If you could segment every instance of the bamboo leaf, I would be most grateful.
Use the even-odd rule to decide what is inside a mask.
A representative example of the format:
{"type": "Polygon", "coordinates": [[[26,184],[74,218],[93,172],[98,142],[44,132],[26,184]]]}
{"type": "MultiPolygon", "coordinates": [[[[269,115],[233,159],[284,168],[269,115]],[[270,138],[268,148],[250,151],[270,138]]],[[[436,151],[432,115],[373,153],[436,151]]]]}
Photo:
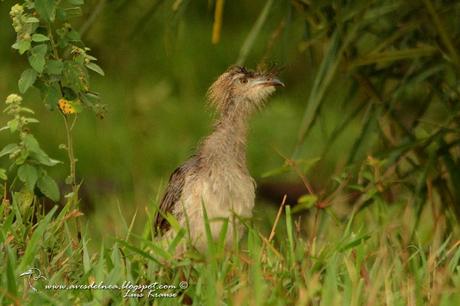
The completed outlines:
{"type": "Polygon", "coordinates": [[[413,48],[409,49],[392,51],[382,52],[375,54],[369,54],[358,59],[351,65],[355,67],[359,66],[384,63],[393,62],[401,60],[412,59],[428,56],[432,56],[436,51],[437,53],[437,48],[430,46],[425,46],[423,47],[413,48]]]}
{"type": "Polygon", "coordinates": [[[267,18],[274,1],[272,0],[268,0],[266,3],[253,27],[252,27],[241,48],[239,54],[238,58],[236,62],[239,66],[240,65],[244,64],[248,55],[254,44],[256,39],[262,28],[267,18]]]}
{"type": "Polygon", "coordinates": [[[335,31],[330,40],[328,49],[317,73],[311,90],[300,126],[296,148],[293,157],[297,154],[300,147],[311,128],[317,116],[317,114],[321,105],[324,101],[324,96],[327,89],[330,85],[337,69],[341,56],[341,49],[339,36],[338,31],[335,31]]]}

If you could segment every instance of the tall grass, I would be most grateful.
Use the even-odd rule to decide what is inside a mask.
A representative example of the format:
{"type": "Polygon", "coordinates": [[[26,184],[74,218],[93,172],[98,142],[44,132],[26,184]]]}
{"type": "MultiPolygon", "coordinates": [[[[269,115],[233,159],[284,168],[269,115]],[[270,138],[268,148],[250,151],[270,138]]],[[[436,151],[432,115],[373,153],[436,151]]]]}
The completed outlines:
{"type": "MultiPolygon", "coordinates": [[[[443,216],[436,220],[428,218],[418,229],[412,241],[410,233],[411,225],[416,219],[416,211],[409,205],[388,205],[380,200],[360,212],[350,211],[348,217],[338,219],[324,210],[320,211],[316,222],[313,214],[308,217],[292,214],[290,206],[285,206],[279,220],[275,222],[275,213],[271,214],[273,222],[271,232],[261,232],[256,224],[247,224],[248,235],[233,252],[224,252],[223,239],[215,241],[209,240],[209,249],[204,255],[191,250],[181,258],[174,257],[174,248],[162,248],[161,243],[134,234],[129,226],[132,220],[123,220],[122,231],[116,236],[106,237],[107,243],[91,249],[87,246],[94,233],[83,229],[81,238],[67,225],[73,218],[81,218],[75,211],[63,210],[58,213],[55,208],[41,217],[33,228],[28,227],[13,213],[7,215],[5,209],[18,210],[17,202],[13,201],[10,206],[2,205],[2,255],[1,297],[2,304],[30,305],[75,303],[104,305],[175,304],[182,302],[204,305],[228,304],[237,305],[457,305],[460,300],[460,250],[459,227],[453,228],[450,235],[445,235],[446,222],[443,216]],[[177,288],[156,289],[157,294],[177,294],[177,297],[148,297],[149,289],[135,290],[130,285],[145,286],[155,283],[173,285],[177,288]],[[125,289],[65,289],[58,286],[87,285],[125,285],[125,289]],[[32,267],[38,268],[47,279],[36,279],[18,276],[32,267]],[[317,234],[306,239],[299,224],[307,224],[307,232],[317,234]]],[[[423,213],[427,216],[432,212],[428,210],[423,213]]]]}

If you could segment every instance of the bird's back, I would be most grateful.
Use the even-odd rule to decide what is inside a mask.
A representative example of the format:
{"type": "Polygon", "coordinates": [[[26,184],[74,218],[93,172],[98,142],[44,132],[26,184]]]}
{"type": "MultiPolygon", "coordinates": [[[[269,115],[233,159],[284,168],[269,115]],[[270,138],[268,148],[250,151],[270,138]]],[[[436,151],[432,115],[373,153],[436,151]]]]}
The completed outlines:
{"type": "Polygon", "coordinates": [[[191,176],[198,171],[199,165],[199,158],[195,155],[190,158],[187,161],[177,168],[175,170],[171,175],[164,195],[160,203],[160,204],[154,225],[158,233],[163,233],[169,230],[170,225],[164,216],[168,214],[168,213],[174,215],[175,208],[181,198],[183,191],[186,179],[186,177],[191,176]]]}

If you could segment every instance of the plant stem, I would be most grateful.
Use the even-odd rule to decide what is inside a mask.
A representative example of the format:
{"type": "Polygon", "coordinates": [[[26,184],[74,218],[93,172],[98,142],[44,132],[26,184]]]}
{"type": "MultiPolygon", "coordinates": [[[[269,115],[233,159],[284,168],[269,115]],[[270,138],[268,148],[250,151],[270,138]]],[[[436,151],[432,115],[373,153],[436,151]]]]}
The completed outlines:
{"type": "MultiPolygon", "coordinates": [[[[61,113],[64,119],[65,126],[66,132],[67,146],[67,150],[69,162],[70,169],[69,180],[65,181],[72,186],[72,192],[71,203],[77,202],[78,198],[78,187],[76,183],[76,159],[74,153],[73,144],[72,131],[77,119],[76,114],[71,124],[69,124],[69,117],[61,113]]],[[[50,25],[48,23],[48,33],[50,38],[50,42],[53,53],[56,60],[60,60],[59,54],[54,38],[53,32],[50,25]]],[[[62,98],[64,96],[63,91],[63,87],[61,81],[59,81],[59,86],[62,98]]]]}
{"type": "Polygon", "coordinates": [[[76,159],[74,153],[72,133],[72,129],[77,119],[77,116],[74,117],[73,121],[70,125],[68,116],[62,114],[63,116],[66,130],[67,146],[67,150],[69,162],[70,170],[69,178],[71,178],[67,182],[72,185],[72,190],[73,194],[72,199],[77,199],[78,188],[76,182],[76,159]]]}

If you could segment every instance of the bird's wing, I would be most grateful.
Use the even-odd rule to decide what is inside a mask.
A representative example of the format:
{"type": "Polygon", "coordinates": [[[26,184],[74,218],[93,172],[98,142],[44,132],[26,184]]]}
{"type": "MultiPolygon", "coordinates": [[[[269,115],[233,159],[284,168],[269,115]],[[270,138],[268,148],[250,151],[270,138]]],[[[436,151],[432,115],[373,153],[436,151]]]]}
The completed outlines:
{"type": "Polygon", "coordinates": [[[174,207],[181,197],[185,181],[186,176],[194,171],[197,163],[197,158],[194,156],[181,166],[176,169],[170,176],[169,182],[164,195],[161,201],[154,225],[156,230],[162,233],[166,232],[170,228],[170,224],[168,222],[164,217],[167,213],[173,213],[174,207]]]}

